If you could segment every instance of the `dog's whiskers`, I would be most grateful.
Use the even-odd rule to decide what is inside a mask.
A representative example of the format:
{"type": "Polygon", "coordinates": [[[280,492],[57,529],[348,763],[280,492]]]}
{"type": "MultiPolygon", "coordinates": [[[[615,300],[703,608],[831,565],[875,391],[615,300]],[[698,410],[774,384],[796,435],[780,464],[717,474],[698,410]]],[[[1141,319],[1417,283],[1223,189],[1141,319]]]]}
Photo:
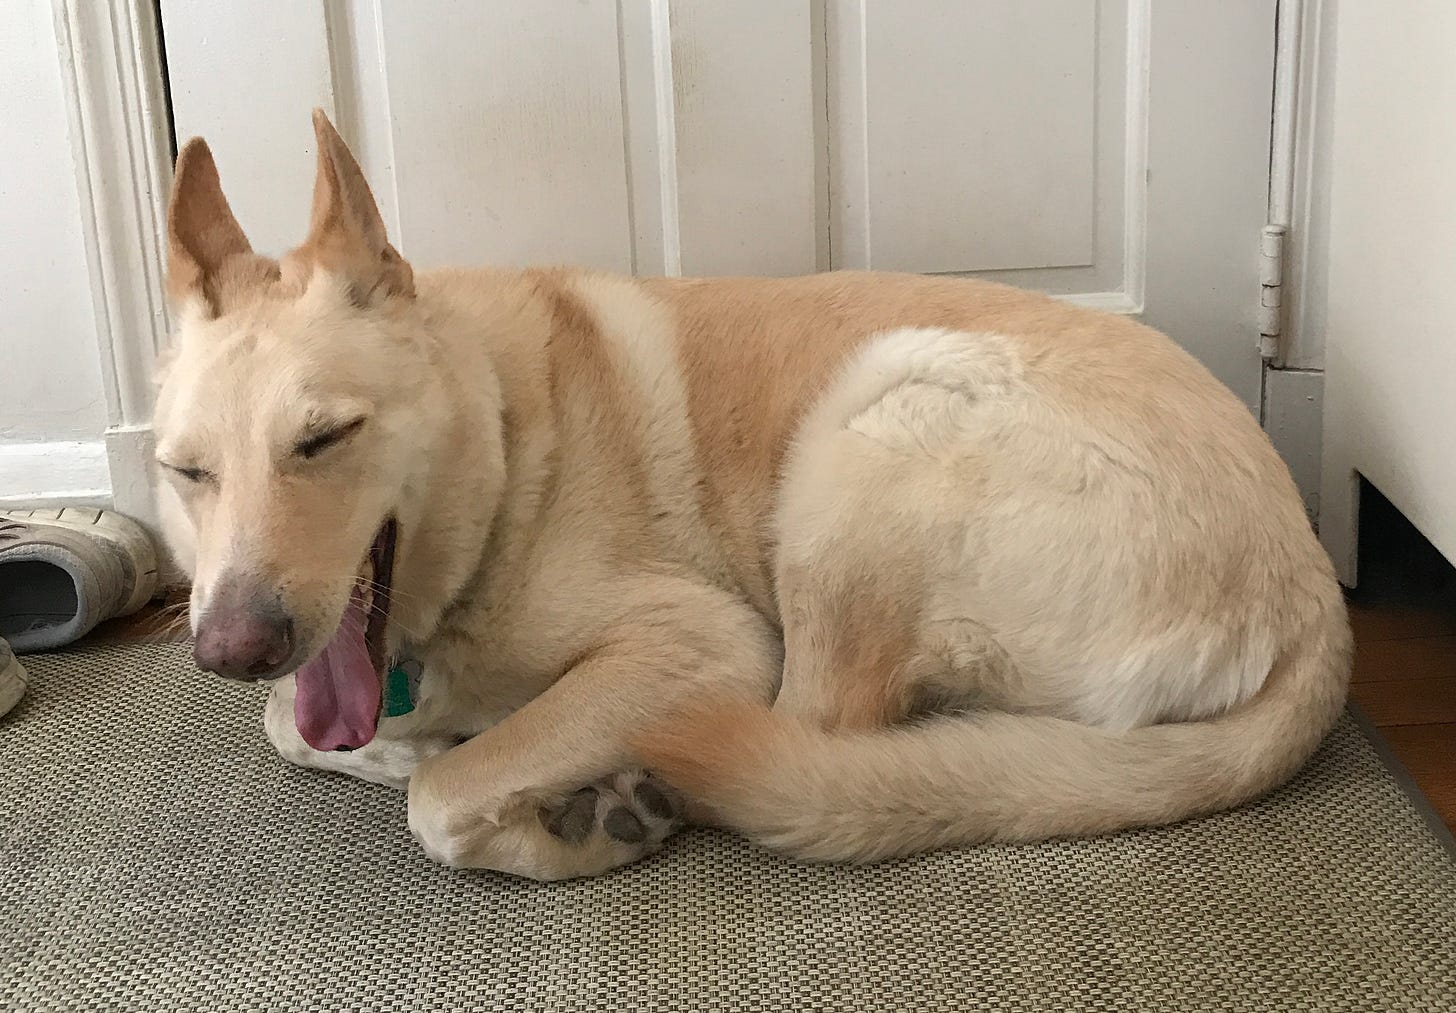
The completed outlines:
{"type": "Polygon", "coordinates": [[[388,593],[392,600],[417,600],[418,596],[400,590],[392,586],[382,584],[370,578],[356,577],[354,581],[355,585],[374,591],[388,593]]]}
{"type": "Polygon", "coordinates": [[[366,611],[366,615],[377,614],[387,619],[391,624],[396,626],[407,635],[410,639],[415,640],[420,639],[414,631],[392,614],[386,612],[377,606],[371,604],[366,611]]]}
{"type": "Polygon", "coordinates": [[[186,628],[190,633],[190,616],[186,611],[176,610],[163,624],[145,633],[142,638],[145,642],[154,643],[164,643],[173,642],[177,633],[186,628]]]}
{"type": "Polygon", "coordinates": [[[392,614],[387,612],[371,600],[365,607],[363,615],[363,620],[351,613],[346,613],[344,622],[352,624],[348,628],[353,632],[363,635],[366,631],[368,617],[376,613],[405,633],[410,639],[420,639],[415,631],[392,614]]]}

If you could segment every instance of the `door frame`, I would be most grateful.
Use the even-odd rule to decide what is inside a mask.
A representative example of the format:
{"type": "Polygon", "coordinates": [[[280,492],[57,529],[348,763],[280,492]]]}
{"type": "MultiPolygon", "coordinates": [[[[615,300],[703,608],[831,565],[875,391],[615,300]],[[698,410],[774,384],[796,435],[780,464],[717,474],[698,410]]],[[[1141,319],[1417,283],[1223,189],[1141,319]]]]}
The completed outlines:
{"type": "Polygon", "coordinates": [[[1311,521],[1324,533],[1342,579],[1353,580],[1354,528],[1339,505],[1321,496],[1324,376],[1328,259],[1330,149],[1335,49],[1333,4],[1322,0],[1279,0],[1276,36],[1276,71],[1270,163],[1269,223],[1287,226],[1283,272],[1283,320],[1276,358],[1264,364],[1260,420],[1293,475],[1311,521]]]}
{"type": "Polygon", "coordinates": [[[155,0],[52,0],[62,79],[68,110],[69,132],[108,421],[104,437],[113,506],[158,533],[150,418],[153,366],[170,330],[165,295],[165,217],[175,154],[165,81],[165,57],[155,0]]]}

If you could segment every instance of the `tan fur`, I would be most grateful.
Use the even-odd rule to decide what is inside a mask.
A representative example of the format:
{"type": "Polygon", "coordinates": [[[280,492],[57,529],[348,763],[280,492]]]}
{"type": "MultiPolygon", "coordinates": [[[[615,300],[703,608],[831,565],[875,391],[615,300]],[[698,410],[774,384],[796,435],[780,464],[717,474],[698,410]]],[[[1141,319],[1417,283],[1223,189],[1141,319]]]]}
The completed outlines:
{"type": "Polygon", "coordinates": [[[275,589],[307,653],[330,637],[381,518],[400,521],[390,645],[424,660],[422,697],[413,715],[383,721],[377,741],[352,754],[312,754],[287,722],[288,679],[275,692],[267,733],[289,759],[409,787],[410,826],[432,857],[547,879],[599,872],[649,851],[600,832],[571,845],[547,832],[535,809],[646,760],[692,796],[701,813],[803,857],[856,861],[958,843],[1109,831],[1234,805],[1285,779],[1313,749],[1342,703],[1350,650],[1340,594],[1283,466],[1244,407],[1167,338],[1133,322],[985,282],[879,274],[830,274],[798,279],[636,280],[574,270],[413,272],[392,247],[356,163],[323,117],[310,238],[278,262],[254,255],[229,211],[205,144],[184,147],[171,209],[171,293],[181,323],[161,381],[155,422],[161,461],[208,472],[201,484],[170,473],[164,497],[173,545],[194,574],[194,614],[205,614],[213,587],[238,573],[275,589]],[[365,419],[357,436],[313,463],[289,455],[300,431],[344,414],[365,419]]]}

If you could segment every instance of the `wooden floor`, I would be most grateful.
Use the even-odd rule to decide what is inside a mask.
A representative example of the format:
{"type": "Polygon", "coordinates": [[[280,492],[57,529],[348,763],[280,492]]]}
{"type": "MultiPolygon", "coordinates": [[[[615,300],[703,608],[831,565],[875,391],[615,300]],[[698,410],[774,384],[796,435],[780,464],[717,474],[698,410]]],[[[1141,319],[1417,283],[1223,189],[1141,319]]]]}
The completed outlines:
{"type": "Polygon", "coordinates": [[[1456,571],[1377,491],[1367,486],[1361,500],[1360,586],[1349,595],[1356,642],[1356,658],[1351,697],[1377,727],[1445,823],[1456,834],[1456,571]]]}
{"type": "MultiPolygon", "coordinates": [[[[1456,572],[1382,499],[1362,501],[1361,585],[1349,598],[1357,648],[1351,697],[1377,727],[1445,823],[1456,833],[1456,572]]],[[[105,624],[92,634],[91,642],[186,641],[187,629],[176,604],[169,608],[151,606],[131,618],[105,624]]],[[[171,595],[173,603],[185,601],[185,590],[171,595]]]]}
{"type": "Polygon", "coordinates": [[[1448,827],[1456,834],[1456,601],[1445,607],[1352,603],[1352,620],[1356,634],[1357,650],[1351,697],[1376,726],[1448,827]]]}

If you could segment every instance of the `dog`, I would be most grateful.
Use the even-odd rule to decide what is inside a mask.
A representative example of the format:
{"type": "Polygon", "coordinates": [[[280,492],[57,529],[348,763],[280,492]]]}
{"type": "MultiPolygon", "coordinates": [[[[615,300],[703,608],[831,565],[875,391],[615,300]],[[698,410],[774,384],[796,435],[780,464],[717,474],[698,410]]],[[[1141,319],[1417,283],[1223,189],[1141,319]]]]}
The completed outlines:
{"type": "Polygon", "coordinates": [[[686,822],[718,824],[801,860],[863,863],[948,846],[1092,835],[1177,821],[1245,803],[1287,780],[1313,752],[1344,706],[1352,647],[1342,594],[1286,470],[1246,407],[1170,339],[1134,321],[983,281],[876,273],[828,273],[803,278],[637,279],[570,269],[414,271],[391,244],[361,169],[325,116],[315,111],[318,164],[308,239],[278,260],[255,254],[229,208],[208,146],[195,138],[179,154],[167,222],[168,292],[176,332],[160,362],[154,424],[166,539],[190,579],[195,661],[223,677],[273,681],[263,724],[285,759],[407,789],[408,826],[431,859],[545,880],[592,875],[643,858],[686,822]]]}

